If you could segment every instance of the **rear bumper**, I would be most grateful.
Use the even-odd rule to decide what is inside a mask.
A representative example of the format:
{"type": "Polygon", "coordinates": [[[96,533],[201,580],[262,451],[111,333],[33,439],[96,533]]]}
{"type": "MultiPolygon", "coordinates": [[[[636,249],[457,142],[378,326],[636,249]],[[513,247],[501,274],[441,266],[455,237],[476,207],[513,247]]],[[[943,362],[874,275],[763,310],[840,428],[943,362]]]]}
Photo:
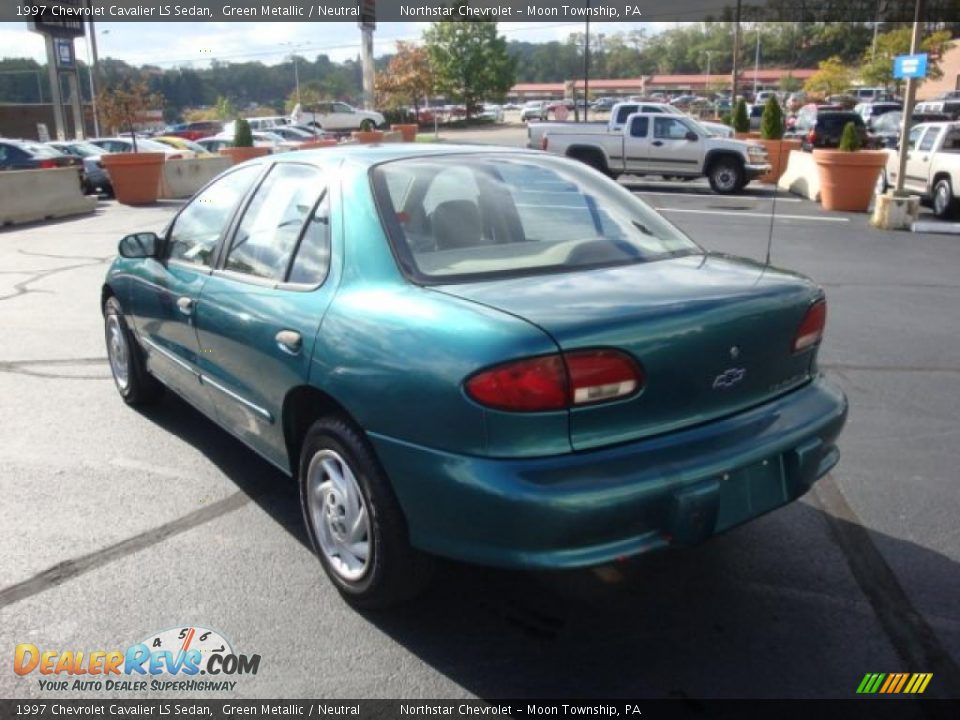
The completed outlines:
{"type": "Polygon", "coordinates": [[[820,379],[770,403],[717,422],[655,438],[604,449],[536,459],[490,459],[451,454],[372,434],[370,438],[390,478],[408,521],[412,544],[424,551],[461,560],[505,567],[563,568],[594,565],[664,547],[697,543],[800,497],[839,461],[835,442],[847,418],[847,400],[840,390],[820,379]]]}

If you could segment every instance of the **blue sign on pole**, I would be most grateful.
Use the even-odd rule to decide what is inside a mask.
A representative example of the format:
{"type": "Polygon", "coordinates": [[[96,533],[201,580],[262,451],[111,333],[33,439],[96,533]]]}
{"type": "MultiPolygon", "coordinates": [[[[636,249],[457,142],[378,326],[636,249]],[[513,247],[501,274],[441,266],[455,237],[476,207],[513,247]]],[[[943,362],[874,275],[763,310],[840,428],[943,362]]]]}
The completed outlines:
{"type": "Polygon", "coordinates": [[[895,57],[893,74],[896,79],[917,78],[926,78],[928,57],[927,53],[921,53],[914,55],[904,55],[895,57]]]}

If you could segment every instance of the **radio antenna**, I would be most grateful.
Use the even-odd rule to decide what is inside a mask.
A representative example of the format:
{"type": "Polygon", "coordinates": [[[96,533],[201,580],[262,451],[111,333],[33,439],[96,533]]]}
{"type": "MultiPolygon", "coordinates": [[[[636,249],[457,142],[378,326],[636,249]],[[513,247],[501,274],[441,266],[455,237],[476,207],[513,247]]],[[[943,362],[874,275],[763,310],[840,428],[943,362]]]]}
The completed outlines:
{"type": "MultiPolygon", "coordinates": [[[[771,261],[772,242],[773,238],[776,208],[779,190],[778,182],[775,180],[773,192],[773,196],[769,226],[768,231],[768,237],[765,261],[765,266],[769,268],[771,261]]],[[[778,162],[782,162],[782,137],[778,141],[778,162]]]]}

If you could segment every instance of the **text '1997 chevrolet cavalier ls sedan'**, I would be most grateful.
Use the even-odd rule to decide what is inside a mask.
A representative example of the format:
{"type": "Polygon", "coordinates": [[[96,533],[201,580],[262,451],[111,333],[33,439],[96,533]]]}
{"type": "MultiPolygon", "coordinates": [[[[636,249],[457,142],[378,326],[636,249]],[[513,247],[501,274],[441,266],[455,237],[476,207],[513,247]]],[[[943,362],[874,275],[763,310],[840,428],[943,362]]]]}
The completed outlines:
{"type": "Polygon", "coordinates": [[[347,598],[362,606],[385,606],[410,597],[425,583],[433,556],[514,568],[566,568],[594,565],[671,545],[694,544],[798,498],[838,462],[837,438],[846,419],[847,399],[820,375],[815,362],[827,315],[823,291],[803,276],[742,259],[707,253],[617,183],[574,161],[513,149],[391,145],[307,151],[257,159],[224,172],[183,207],[162,234],[138,233],[124,238],[101,291],[108,353],[116,386],[128,404],[149,403],[167,387],[298,481],[306,527],[327,575],[347,598]]]}

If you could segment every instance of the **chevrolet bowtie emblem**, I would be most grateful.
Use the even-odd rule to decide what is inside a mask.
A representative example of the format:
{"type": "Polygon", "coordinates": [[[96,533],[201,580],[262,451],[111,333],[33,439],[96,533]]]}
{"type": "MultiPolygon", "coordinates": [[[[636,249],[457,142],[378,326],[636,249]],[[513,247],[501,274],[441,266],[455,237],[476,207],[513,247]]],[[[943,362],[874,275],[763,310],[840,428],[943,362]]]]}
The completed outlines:
{"type": "Polygon", "coordinates": [[[746,374],[746,370],[742,368],[730,368],[717,376],[714,380],[712,386],[715,390],[731,388],[742,380],[746,374]]]}

